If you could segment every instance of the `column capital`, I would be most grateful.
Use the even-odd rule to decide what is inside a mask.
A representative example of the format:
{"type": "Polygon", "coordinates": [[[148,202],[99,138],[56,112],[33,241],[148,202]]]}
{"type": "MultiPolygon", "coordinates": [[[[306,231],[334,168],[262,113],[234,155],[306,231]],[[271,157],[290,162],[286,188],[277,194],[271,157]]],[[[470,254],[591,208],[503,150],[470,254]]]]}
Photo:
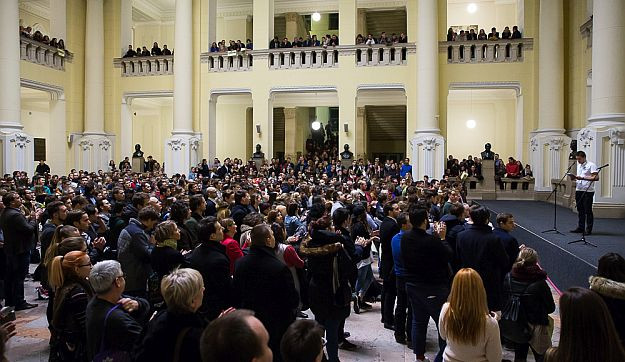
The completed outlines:
{"type": "Polygon", "coordinates": [[[284,108],[284,114],[285,118],[287,118],[291,119],[296,117],[296,108],[284,108]]]}

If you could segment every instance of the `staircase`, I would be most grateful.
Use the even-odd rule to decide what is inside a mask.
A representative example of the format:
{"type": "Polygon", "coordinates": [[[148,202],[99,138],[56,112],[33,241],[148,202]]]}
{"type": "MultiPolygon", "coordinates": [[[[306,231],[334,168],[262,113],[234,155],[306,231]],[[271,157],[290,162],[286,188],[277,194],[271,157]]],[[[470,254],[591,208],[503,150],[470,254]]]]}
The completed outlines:
{"type": "MultiPolygon", "coordinates": [[[[395,10],[383,10],[379,11],[371,10],[367,11],[366,16],[367,32],[372,34],[377,40],[384,30],[389,37],[395,32],[398,36],[402,32],[406,33],[407,29],[407,17],[405,9],[397,9],[395,10]]],[[[409,41],[414,41],[414,39],[409,39],[409,41]]],[[[367,33],[362,35],[366,37],[367,33]]]]}
{"type": "Polygon", "coordinates": [[[406,107],[402,105],[403,106],[366,106],[365,109],[366,113],[367,131],[368,137],[370,141],[380,141],[395,140],[404,142],[406,138],[406,107]]]}
{"type": "MultiPolygon", "coordinates": [[[[279,38],[281,42],[286,35],[286,20],[284,16],[278,16],[274,17],[274,35],[278,36],[278,38],[279,38]]],[[[269,42],[272,39],[268,39],[269,42]]]]}
{"type": "Polygon", "coordinates": [[[284,108],[273,108],[273,133],[274,155],[277,157],[284,157],[285,132],[285,123],[284,108]]]}

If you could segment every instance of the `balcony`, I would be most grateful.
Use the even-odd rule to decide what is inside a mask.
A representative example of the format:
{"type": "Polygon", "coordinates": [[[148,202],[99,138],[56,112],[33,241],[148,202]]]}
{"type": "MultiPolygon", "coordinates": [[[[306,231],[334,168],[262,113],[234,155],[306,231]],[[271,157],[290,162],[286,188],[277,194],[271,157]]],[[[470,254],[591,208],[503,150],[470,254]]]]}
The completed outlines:
{"type": "Polygon", "coordinates": [[[117,58],[114,59],[113,63],[115,68],[121,68],[122,77],[156,76],[159,75],[169,75],[173,74],[174,66],[174,59],[173,55],[165,55],[161,56],[149,56],[139,57],[117,58]]]}
{"type": "Polygon", "coordinates": [[[443,41],[439,42],[439,51],[447,53],[447,62],[450,64],[467,64],[490,63],[519,62],[523,62],[525,51],[533,49],[533,38],[524,38],[522,39],[507,39],[495,41],[482,40],[480,41],[443,41]]]}
{"type": "Polygon", "coordinates": [[[415,52],[416,48],[414,42],[404,44],[395,44],[390,46],[378,45],[351,45],[332,47],[290,48],[255,50],[238,52],[234,51],[217,53],[202,53],[200,62],[208,64],[209,72],[226,72],[249,71],[253,69],[253,58],[268,58],[268,66],[270,70],[335,68],[339,67],[339,56],[353,56],[355,64],[360,67],[373,66],[382,66],[405,65],[407,61],[407,54],[415,52]]]}
{"type": "Polygon", "coordinates": [[[20,36],[20,59],[33,63],[45,66],[53,69],[65,71],[65,62],[72,62],[73,54],[66,50],[57,48],[31,39],[26,37],[20,36]]]}

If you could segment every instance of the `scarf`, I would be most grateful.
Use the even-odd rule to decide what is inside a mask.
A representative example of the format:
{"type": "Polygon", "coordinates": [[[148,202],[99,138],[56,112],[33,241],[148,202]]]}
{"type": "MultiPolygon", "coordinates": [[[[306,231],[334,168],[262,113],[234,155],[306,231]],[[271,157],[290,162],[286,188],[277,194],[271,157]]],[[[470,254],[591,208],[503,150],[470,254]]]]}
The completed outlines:
{"type": "Polygon", "coordinates": [[[177,240],[173,239],[167,239],[163,241],[158,243],[157,246],[158,247],[169,247],[177,250],[177,240]]]}

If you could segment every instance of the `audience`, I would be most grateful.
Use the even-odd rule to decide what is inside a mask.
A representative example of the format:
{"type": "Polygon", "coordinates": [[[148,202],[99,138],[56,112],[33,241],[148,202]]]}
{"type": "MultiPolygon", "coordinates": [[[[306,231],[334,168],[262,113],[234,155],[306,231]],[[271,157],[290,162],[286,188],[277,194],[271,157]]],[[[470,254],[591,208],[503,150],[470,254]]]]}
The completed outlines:
{"type": "Polygon", "coordinates": [[[51,38],[47,35],[42,34],[41,31],[38,30],[31,34],[32,30],[31,26],[24,27],[23,25],[19,27],[20,36],[31,39],[38,42],[54,47],[61,50],[65,50],[65,45],[63,39],[51,38]]]}
{"type": "MultiPolygon", "coordinates": [[[[164,44],[162,49],[159,47],[158,42],[154,42],[153,46],[150,50],[145,46],[137,48],[135,52],[132,45],[128,45],[128,49],[122,58],[140,57],[151,56],[162,56],[173,55],[173,51],[167,48],[167,44],[164,44]]],[[[122,168],[120,164],[120,169],[122,168]]]]}
{"type": "Polygon", "coordinates": [[[323,349],[325,341],[323,339],[324,332],[322,328],[317,322],[310,320],[297,320],[289,326],[282,339],[281,344],[281,354],[284,362],[321,362],[324,356],[323,349]]]}
{"type": "Polygon", "coordinates": [[[487,34],[483,28],[479,29],[479,33],[475,33],[475,29],[472,28],[466,31],[461,28],[458,34],[453,27],[449,27],[447,34],[447,41],[466,41],[485,40],[489,40],[494,41],[502,39],[521,39],[522,35],[517,26],[513,26],[512,31],[510,30],[509,26],[505,26],[504,31],[500,35],[496,28],[497,27],[492,27],[490,32],[487,34]]]}
{"type": "Polygon", "coordinates": [[[597,276],[590,276],[590,289],[598,293],[606,304],[611,315],[618,334],[622,344],[625,348],[625,259],[620,255],[616,253],[608,253],[599,258],[597,276]]]}

